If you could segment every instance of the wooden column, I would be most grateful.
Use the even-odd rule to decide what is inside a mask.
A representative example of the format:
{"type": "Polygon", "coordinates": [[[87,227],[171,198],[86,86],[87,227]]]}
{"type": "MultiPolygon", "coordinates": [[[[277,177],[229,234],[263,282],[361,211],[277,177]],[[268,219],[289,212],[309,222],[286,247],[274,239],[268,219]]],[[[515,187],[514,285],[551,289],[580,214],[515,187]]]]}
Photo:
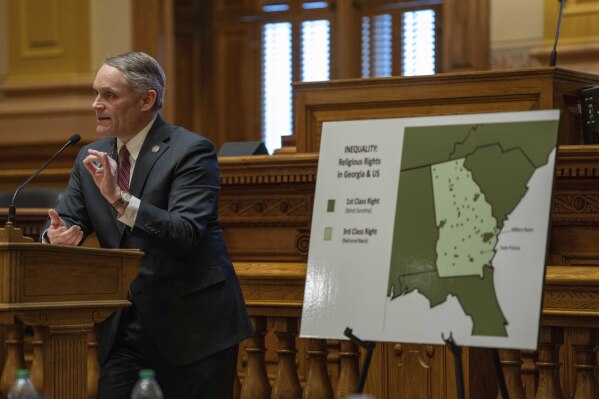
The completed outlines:
{"type": "Polygon", "coordinates": [[[6,357],[0,380],[0,394],[6,395],[15,379],[17,370],[25,367],[25,363],[23,355],[23,344],[22,323],[9,317],[10,324],[7,324],[6,329],[6,357]]]}
{"type": "Polygon", "coordinates": [[[88,386],[87,373],[88,355],[87,338],[93,329],[95,323],[104,320],[113,310],[107,309],[102,311],[90,309],[81,309],[72,308],[66,309],[29,310],[14,312],[15,316],[22,320],[25,324],[34,326],[41,331],[43,346],[44,373],[43,378],[43,393],[46,398],[79,399],[88,397],[88,386]]]}
{"type": "Polygon", "coordinates": [[[241,393],[241,384],[239,379],[239,375],[236,373],[234,380],[233,391],[232,398],[235,399],[240,399],[241,393]]]}
{"type": "Polygon", "coordinates": [[[306,382],[303,393],[302,399],[333,399],[333,392],[327,368],[327,344],[326,340],[314,339],[309,339],[307,344],[308,348],[307,354],[308,358],[306,377],[306,382]]]}
{"type": "Polygon", "coordinates": [[[597,370],[597,353],[595,348],[599,345],[599,333],[598,329],[578,328],[573,330],[572,343],[575,354],[574,367],[576,374],[576,384],[573,399],[586,399],[599,398],[599,389],[596,372],[597,370]]]}
{"type": "Polygon", "coordinates": [[[356,392],[359,378],[359,364],[360,354],[358,346],[350,340],[343,340],[340,345],[341,347],[339,354],[340,362],[340,372],[335,394],[335,399],[341,399],[352,393],[356,392]]]}
{"type": "Polygon", "coordinates": [[[43,392],[46,397],[63,398],[83,398],[87,396],[87,349],[86,338],[92,326],[87,327],[79,326],[72,328],[62,327],[49,327],[43,328],[44,353],[45,367],[43,392]]]}
{"type": "MultiPolygon", "coordinates": [[[[522,381],[521,370],[522,364],[521,355],[519,350],[499,350],[500,361],[504,375],[507,388],[510,399],[526,399],[526,397],[522,381]]],[[[503,399],[500,392],[498,392],[497,399],[503,399]]]]}
{"type": "Polygon", "coordinates": [[[240,394],[241,399],[269,399],[271,395],[271,389],[266,370],[265,363],[265,353],[266,317],[254,316],[251,317],[254,327],[255,333],[253,337],[248,339],[246,349],[248,359],[246,376],[240,394]]]}
{"type": "Polygon", "coordinates": [[[278,362],[277,375],[272,390],[271,399],[300,399],[302,394],[302,389],[299,380],[296,367],[296,355],[297,351],[295,341],[298,330],[298,319],[294,317],[273,317],[273,330],[278,339],[277,350],[278,362]]]}
{"type": "Polygon", "coordinates": [[[526,350],[520,353],[522,362],[521,373],[522,381],[526,398],[533,398],[535,394],[538,383],[536,376],[537,370],[536,366],[538,353],[536,351],[526,350]]]}
{"type": "Polygon", "coordinates": [[[443,5],[443,17],[442,72],[473,71],[487,70],[489,66],[490,30],[490,19],[489,0],[444,0],[443,5]]]}
{"type": "Polygon", "coordinates": [[[164,108],[161,114],[168,120],[174,120],[175,81],[176,77],[175,69],[174,14],[174,0],[132,0],[133,13],[133,46],[135,50],[145,52],[153,57],[160,63],[164,70],[167,78],[167,90],[165,90],[164,108]]]}
{"type": "Polygon", "coordinates": [[[334,67],[332,71],[334,74],[331,79],[361,78],[360,46],[355,45],[361,41],[360,32],[361,26],[359,16],[357,12],[355,2],[351,1],[338,1],[336,4],[335,14],[336,20],[334,41],[336,44],[337,57],[332,57],[331,62],[334,67]]]}
{"type": "Polygon", "coordinates": [[[539,375],[539,383],[535,398],[538,399],[564,399],[563,392],[561,388],[559,376],[560,363],[559,360],[559,351],[560,347],[563,343],[563,329],[560,327],[541,327],[539,349],[537,366],[539,375]]]}
{"type": "Polygon", "coordinates": [[[100,370],[98,359],[98,346],[96,330],[92,328],[89,332],[87,339],[87,399],[95,399],[97,395],[97,387],[99,378],[100,370]]]}
{"type": "Polygon", "coordinates": [[[43,392],[44,386],[44,358],[43,337],[42,332],[38,327],[33,329],[34,332],[32,342],[31,341],[32,346],[33,358],[30,370],[31,379],[38,392],[43,392]]]}

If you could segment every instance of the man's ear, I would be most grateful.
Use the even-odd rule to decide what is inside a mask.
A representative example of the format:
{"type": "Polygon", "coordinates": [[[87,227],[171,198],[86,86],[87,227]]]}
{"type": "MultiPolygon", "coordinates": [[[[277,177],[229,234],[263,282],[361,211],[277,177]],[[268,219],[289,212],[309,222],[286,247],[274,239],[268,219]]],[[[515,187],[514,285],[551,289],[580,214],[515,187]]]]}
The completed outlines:
{"type": "Polygon", "coordinates": [[[154,89],[149,89],[142,97],[142,111],[146,111],[151,110],[155,103],[157,99],[157,93],[154,89]]]}

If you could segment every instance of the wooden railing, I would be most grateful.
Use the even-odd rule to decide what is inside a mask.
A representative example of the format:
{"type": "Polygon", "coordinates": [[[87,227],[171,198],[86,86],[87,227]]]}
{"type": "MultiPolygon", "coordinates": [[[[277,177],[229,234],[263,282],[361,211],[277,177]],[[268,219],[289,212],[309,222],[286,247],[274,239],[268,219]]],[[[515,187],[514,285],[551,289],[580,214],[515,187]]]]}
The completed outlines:
{"type": "MultiPolygon", "coordinates": [[[[350,341],[303,339],[298,337],[306,265],[302,263],[237,263],[235,267],[239,277],[256,333],[254,337],[243,342],[240,348],[236,399],[281,399],[285,398],[322,399],[343,398],[357,388],[360,352],[350,341]]],[[[547,270],[543,312],[538,351],[500,350],[501,360],[511,398],[522,399],[598,399],[597,350],[599,343],[599,267],[549,266],[547,270]]],[[[365,389],[377,398],[455,398],[453,356],[442,346],[378,343],[365,389]]],[[[14,323],[4,330],[3,370],[0,380],[0,393],[5,395],[17,369],[29,366],[33,382],[43,391],[45,368],[53,363],[43,359],[42,336],[38,327],[27,328],[28,334],[23,335],[24,326],[15,318],[14,323]]],[[[467,397],[473,399],[497,397],[497,386],[492,384],[494,371],[485,350],[463,347],[465,384],[467,397]],[[490,378],[484,385],[475,375],[482,370],[490,378]]],[[[95,337],[88,337],[87,398],[95,398],[98,373],[95,337]]]]}
{"type": "MultiPolygon", "coordinates": [[[[246,369],[241,398],[342,398],[357,387],[360,350],[349,341],[327,341],[298,339],[294,345],[292,339],[297,333],[303,286],[305,264],[236,264],[249,309],[256,327],[257,337],[245,344],[246,353],[239,353],[246,363],[240,370],[246,369]],[[279,363],[273,361],[269,380],[268,350],[279,354],[279,363]],[[280,338],[273,346],[265,345],[264,336],[270,333],[280,338]],[[297,368],[288,367],[298,347],[297,368]],[[284,393],[277,391],[281,386],[285,387],[284,393]]],[[[538,351],[500,350],[500,357],[510,397],[524,399],[599,398],[599,380],[597,374],[597,347],[599,343],[599,266],[548,266],[547,271],[538,351]]],[[[378,398],[403,398],[456,397],[455,383],[453,379],[452,356],[445,347],[394,343],[379,344],[367,382],[366,390],[378,398]],[[441,365],[443,370],[422,371],[441,365]],[[419,356],[410,357],[416,350],[419,356]],[[438,357],[445,361],[434,361],[438,357]],[[402,365],[394,368],[393,363],[402,365]]],[[[464,348],[466,392],[471,399],[499,396],[497,387],[481,386],[480,381],[473,381],[477,371],[494,374],[488,351],[474,348],[464,348]]]]}

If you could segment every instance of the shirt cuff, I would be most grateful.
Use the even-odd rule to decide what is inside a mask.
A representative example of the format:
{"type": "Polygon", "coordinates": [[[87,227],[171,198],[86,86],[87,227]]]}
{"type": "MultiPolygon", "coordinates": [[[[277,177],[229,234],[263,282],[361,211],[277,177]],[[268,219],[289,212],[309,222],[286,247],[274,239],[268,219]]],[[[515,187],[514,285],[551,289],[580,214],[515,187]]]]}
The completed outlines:
{"type": "Polygon", "coordinates": [[[118,217],[117,220],[133,229],[135,222],[140,205],[141,201],[137,198],[132,196],[129,203],[122,216],[118,217]]]}
{"type": "Polygon", "coordinates": [[[49,228],[42,233],[41,238],[41,243],[48,244],[50,244],[49,240],[47,236],[47,231],[48,233],[49,228]]]}

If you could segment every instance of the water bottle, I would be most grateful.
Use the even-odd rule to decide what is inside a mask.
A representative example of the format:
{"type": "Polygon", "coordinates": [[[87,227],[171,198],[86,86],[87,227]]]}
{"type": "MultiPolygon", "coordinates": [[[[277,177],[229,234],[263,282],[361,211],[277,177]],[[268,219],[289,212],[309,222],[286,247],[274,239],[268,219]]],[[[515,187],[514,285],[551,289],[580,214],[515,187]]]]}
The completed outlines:
{"type": "Polygon", "coordinates": [[[154,370],[150,369],[142,369],[139,373],[139,378],[133,390],[131,395],[131,399],[165,399],[159,385],[155,379],[155,374],[154,370]]]}
{"type": "Polygon", "coordinates": [[[8,399],[38,399],[39,396],[30,378],[29,370],[23,369],[19,369],[17,372],[17,379],[12,385],[8,394],[8,399]]]}

